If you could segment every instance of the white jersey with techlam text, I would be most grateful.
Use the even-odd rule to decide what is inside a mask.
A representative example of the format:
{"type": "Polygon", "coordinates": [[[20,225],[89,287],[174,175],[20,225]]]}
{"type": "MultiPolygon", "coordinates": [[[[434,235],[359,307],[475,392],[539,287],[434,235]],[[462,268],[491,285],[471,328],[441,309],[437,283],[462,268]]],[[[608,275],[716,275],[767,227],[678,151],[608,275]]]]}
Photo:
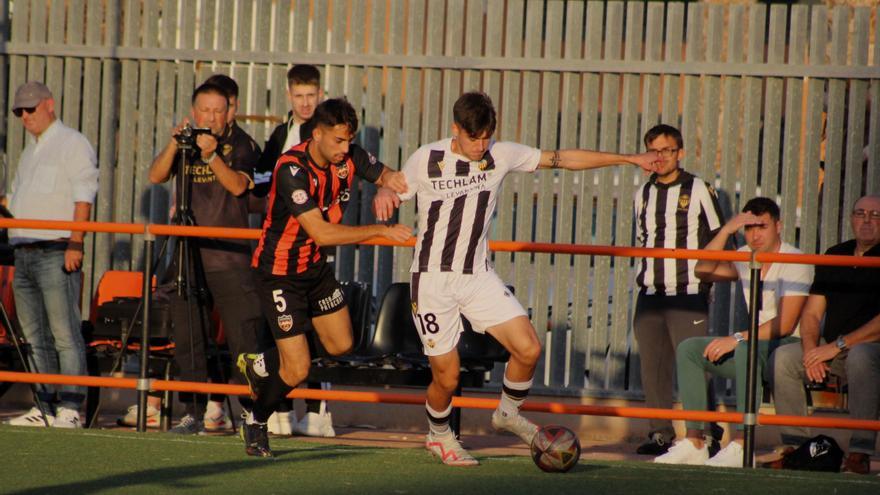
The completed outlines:
{"type": "Polygon", "coordinates": [[[541,150],[511,142],[492,142],[481,161],[471,161],[451,150],[452,139],[448,138],[420,147],[405,163],[403,170],[407,180],[408,192],[400,197],[405,201],[416,195],[419,214],[418,234],[411,272],[451,272],[465,274],[488,271],[490,267],[488,255],[488,234],[502,179],[510,172],[532,172],[537,168],[541,150]]]}

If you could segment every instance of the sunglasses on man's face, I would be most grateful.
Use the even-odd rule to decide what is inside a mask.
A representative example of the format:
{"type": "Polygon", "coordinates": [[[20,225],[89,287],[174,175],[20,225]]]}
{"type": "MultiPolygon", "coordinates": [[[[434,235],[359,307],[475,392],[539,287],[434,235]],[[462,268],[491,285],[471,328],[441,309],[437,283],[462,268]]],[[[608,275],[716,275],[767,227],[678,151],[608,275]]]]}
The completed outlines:
{"type": "Polygon", "coordinates": [[[34,113],[37,107],[33,106],[34,107],[27,107],[17,108],[13,110],[13,114],[17,117],[21,117],[24,113],[30,114],[34,113]]]}

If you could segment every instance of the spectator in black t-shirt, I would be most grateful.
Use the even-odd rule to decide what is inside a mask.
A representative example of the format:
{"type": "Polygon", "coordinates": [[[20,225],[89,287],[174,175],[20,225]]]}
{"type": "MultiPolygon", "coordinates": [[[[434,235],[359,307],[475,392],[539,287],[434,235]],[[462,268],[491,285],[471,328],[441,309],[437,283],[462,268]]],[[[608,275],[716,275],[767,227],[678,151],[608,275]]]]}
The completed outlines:
{"type": "MultiPolygon", "coordinates": [[[[260,153],[258,145],[236,125],[228,126],[229,96],[222,86],[204,82],[192,95],[192,126],[210,128],[211,133],[197,134],[187,168],[190,205],[197,225],[248,228],[248,191],[253,188],[253,170],[260,153]]],[[[191,246],[198,247],[210,301],[218,310],[230,351],[235,355],[256,350],[259,329],[263,321],[249,265],[251,249],[248,240],[191,238],[191,246]]],[[[184,297],[178,297],[175,290],[171,300],[172,315],[174,323],[175,359],[183,381],[207,382],[206,339],[201,322],[208,316],[197,299],[188,305],[184,297]]],[[[151,183],[163,183],[180,171],[179,146],[176,137],[190,120],[185,118],[174,130],[168,144],[153,161],[149,174],[151,183]]],[[[184,434],[193,434],[204,430],[207,396],[180,393],[186,414],[172,432],[184,434]]],[[[246,383],[237,372],[230,379],[236,383],[246,383]]],[[[197,283],[195,272],[188,276],[190,283],[197,283]]]]}
{"type": "MultiPolygon", "coordinates": [[[[776,414],[807,415],[805,382],[823,383],[832,375],[848,385],[850,417],[854,419],[880,420],[880,294],[880,268],[871,268],[819,265],[801,319],[801,342],[779,347],[771,358],[776,414]]],[[[829,248],[825,255],[880,256],[880,195],[864,196],[855,203],[850,219],[855,238],[829,248]]],[[[850,451],[844,463],[844,470],[864,474],[869,473],[870,457],[875,451],[876,431],[854,430],[850,442],[850,451]]],[[[798,445],[811,437],[808,429],[799,427],[782,427],[782,439],[785,444],[798,445]]]]}

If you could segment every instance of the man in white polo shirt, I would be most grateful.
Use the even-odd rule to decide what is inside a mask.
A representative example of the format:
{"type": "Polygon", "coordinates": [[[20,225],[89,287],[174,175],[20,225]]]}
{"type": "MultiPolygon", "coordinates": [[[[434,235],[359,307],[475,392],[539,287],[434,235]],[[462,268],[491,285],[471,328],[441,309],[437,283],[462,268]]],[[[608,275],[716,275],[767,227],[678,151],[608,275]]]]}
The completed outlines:
{"type": "MultiPolygon", "coordinates": [[[[745,330],[723,337],[693,337],[681,342],[676,351],[677,374],[679,382],[679,392],[684,410],[708,410],[705,372],[736,381],[736,403],[738,412],[745,411],[748,350],[748,340],[755,337],[745,330]]],[[[808,295],[813,276],[813,266],[781,263],[763,263],[761,271],[762,289],[759,301],[758,354],[757,370],[760,375],[774,349],[784,344],[797,341],[799,320],[808,295]]],[[[730,236],[743,229],[747,245],[740,248],[739,252],[780,253],[801,253],[797,248],[781,240],[782,224],[778,205],[769,198],[758,197],[749,200],[738,215],[725,224],[704,249],[723,250],[730,236]]],[[[742,437],[742,425],[738,423],[731,433],[731,442],[711,458],[701,435],[706,423],[687,421],[687,437],[676,443],[666,453],[655,458],[655,462],[671,464],[702,464],[718,467],[742,467],[743,458],[742,437]]],[[[700,260],[695,267],[696,276],[707,282],[741,281],[746,302],[750,304],[750,270],[747,262],[700,260]]],[[[757,394],[761,397],[761,382],[759,378],[757,394]]]]}
{"type": "MultiPolygon", "coordinates": [[[[81,332],[80,296],[82,279],[79,271],[83,262],[84,232],[51,230],[10,229],[9,238],[15,249],[15,274],[13,284],[17,312],[24,336],[31,347],[37,372],[86,375],[85,347],[81,332]]],[[[12,109],[28,133],[26,146],[23,151],[12,187],[10,211],[16,218],[76,221],[88,221],[98,187],[98,175],[95,152],[85,136],[63,124],[55,115],[55,101],[47,86],[32,80],[20,86],[16,91],[12,109]]],[[[46,421],[54,427],[75,428],[80,426],[79,409],[85,397],[85,386],[63,386],[58,389],[57,403],[54,391],[47,387],[38,394],[47,415],[46,421]]],[[[45,424],[42,413],[35,407],[26,413],[10,420],[10,424],[41,426],[45,424]]]]}

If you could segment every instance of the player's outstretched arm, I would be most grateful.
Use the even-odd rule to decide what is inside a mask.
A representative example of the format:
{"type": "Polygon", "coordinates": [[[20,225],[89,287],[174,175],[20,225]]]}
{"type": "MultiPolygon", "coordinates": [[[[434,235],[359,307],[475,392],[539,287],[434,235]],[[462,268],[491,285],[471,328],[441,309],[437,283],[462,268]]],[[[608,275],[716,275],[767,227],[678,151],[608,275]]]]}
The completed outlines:
{"type": "Polygon", "coordinates": [[[295,218],[314,241],[320,246],[332,246],[358,243],[374,237],[383,237],[392,241],[403,242],[412,237],[412,228],[400,224],[388,225],[377,224],[352,226],[326,222],[316,207],[299,215],[295,218]]]}
{"type": "Polygon", "coordinates": [[[395,209],[398,208],[401,202],[400,196],[392,190],[386,187],[380,187],[373,199],[373,211],[378,221],[383,222],[390,220],[392,217],[395,209]]]}
{"type": "Polygon", "coordinates": [[[656,152],[649,152],[638,154],[618,154],[587,150],[574,149],[566,150],[541,151],[538,168],[561,168],[571,170],[583,170],[623,164],[630,164],[638,166],[647,172],[654,172],[660,159],[656,152]]]}

